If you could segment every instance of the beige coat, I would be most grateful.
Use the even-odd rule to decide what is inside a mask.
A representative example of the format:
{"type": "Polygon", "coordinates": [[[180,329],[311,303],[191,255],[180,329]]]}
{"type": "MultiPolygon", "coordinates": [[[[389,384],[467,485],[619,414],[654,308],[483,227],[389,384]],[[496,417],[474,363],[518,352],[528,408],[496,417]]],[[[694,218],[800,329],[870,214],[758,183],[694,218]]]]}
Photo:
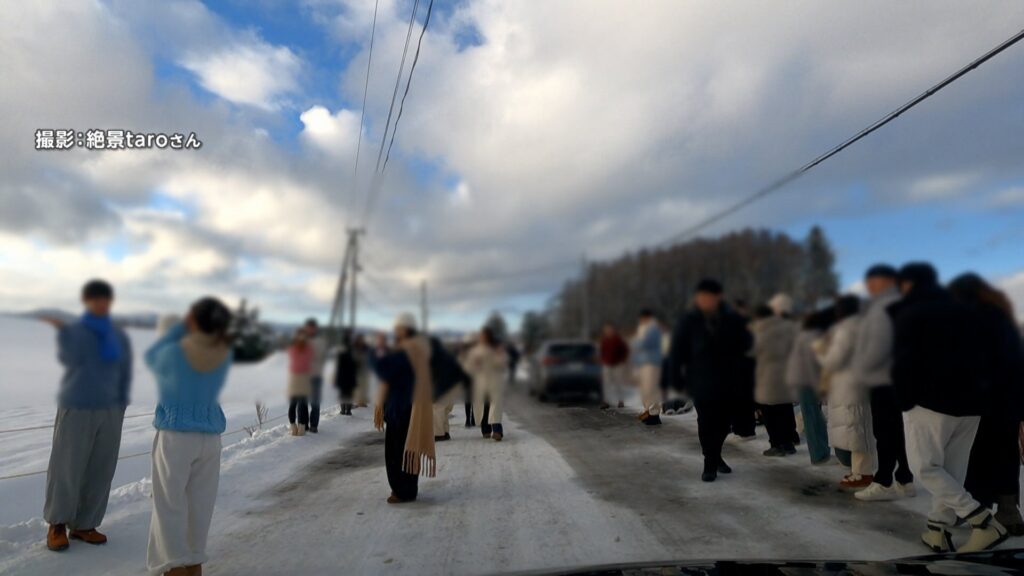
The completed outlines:
{"type": "Polygon", "coordinates": [[[755,399],[757,403],[764,405],[780,405],[794,402],[794,391],[786,382],[786,366],[798,332],[798,326],[794,321],[776,316],[755,321],[750,328],[755,338],[752,354],[756,360],[756,378],[755,399]]]}

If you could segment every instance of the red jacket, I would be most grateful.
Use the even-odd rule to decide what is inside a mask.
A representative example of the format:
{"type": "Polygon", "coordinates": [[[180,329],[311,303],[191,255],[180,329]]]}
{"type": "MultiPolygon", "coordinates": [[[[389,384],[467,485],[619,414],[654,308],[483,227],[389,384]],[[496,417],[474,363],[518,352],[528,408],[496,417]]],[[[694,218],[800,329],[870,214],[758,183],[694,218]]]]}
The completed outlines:
{"type": "Polygon", "coordinates": [[[629,353],[629,347],[625,340],[617,334],[610,336],[602,336],[599,345],[599,354],[601,364],[608,366],[616,366],[623,363],[628,359],[629,353]]]}

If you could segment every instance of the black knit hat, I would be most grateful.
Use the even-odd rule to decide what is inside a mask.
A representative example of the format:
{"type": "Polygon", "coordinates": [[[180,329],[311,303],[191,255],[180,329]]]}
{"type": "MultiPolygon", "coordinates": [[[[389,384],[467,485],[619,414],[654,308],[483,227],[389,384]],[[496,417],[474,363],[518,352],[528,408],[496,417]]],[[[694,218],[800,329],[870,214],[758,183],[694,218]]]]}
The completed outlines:
{"type": "Polygon", "coordinates": [[[100,279],[92,279],[84,285],[81,292],[83,300],[100,299],[98,298],[109,299],[114,299],[114,291],[112,285],[105,281],[100,279]]]}
{"type": "Polygon", "coordinates": [[[898,276],[898,272],[893,266],[886,264],[876,264],[867,269],[865,275],[865,279],[875,278],[873,277],[885,278],[895,280],[898,276]]]}
{"type": "Polygon", "coordinates": [[[938,284],[938,274],[935,268],[931,264],[924,262],[912,262],[904,265],[899,271],[898,276],[899,282],[909,282],[916,286],[933,286],[938,284]]]}
{"type": "Polygon", "coordinates": [[[696,286],[695,291],[698,293],[702,292],[719,295],[723,293],[723,285],[718,281],[711,278],[705,278],[700,280],[696,286]]]}

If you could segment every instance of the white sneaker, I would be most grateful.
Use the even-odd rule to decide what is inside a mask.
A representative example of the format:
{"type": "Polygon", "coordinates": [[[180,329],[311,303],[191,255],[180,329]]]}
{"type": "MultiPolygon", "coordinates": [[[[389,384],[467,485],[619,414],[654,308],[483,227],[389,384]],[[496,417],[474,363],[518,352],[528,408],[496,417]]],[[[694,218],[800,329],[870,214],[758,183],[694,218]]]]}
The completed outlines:
{"type": "Polygon", "coordinates": [[[916,497],[917,493],[915,485],[913,482],[903,484],[896,482],[895,484],[900,492],[904,498],[911,498],[916,497]]]}
{"type": "Polygon", "coordinates": [[[888,501],[897,500],[903,497],[903,492],[895,485],[887,487],[873,481],[868,487],[855,493],[854,497],[862,501],[888,501]]]}

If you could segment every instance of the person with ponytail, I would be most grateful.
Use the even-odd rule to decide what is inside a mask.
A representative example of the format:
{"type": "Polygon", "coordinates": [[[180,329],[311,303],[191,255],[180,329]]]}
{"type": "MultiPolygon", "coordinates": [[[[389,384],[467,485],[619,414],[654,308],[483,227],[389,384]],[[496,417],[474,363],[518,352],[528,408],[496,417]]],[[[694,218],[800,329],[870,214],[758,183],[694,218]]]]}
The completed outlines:
{"type": "Polygon", "coordinates": [[[147,565],[150,573],[177,576],[202,575],[202,564],[206,562],[206,544],[219,484],[221,440],[227,422],[218,400],[232,362],[232,353],[226,334],[231,321],[230,310],[216,298],[205,297],[193,304],[184,321],[174,325],[148,349],[144,360],[156,379],[159,399],[154,418],[155,435],[152,456],[153,509],[148,542],[147,565]]]}

